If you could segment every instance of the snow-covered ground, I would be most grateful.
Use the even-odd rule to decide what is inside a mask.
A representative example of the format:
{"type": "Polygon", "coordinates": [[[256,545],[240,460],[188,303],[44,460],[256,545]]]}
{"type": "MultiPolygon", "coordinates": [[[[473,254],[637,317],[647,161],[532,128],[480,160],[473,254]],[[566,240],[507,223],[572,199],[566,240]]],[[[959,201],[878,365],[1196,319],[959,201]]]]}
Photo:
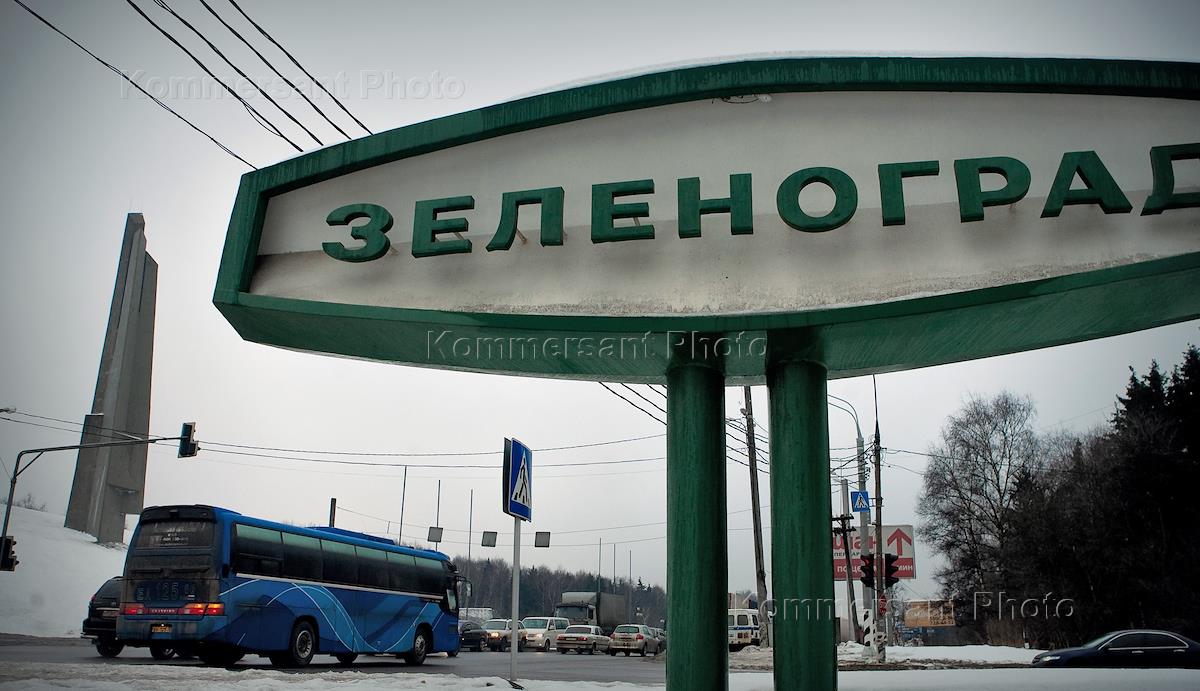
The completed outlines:
{"type": "Polygon", "coordinates": [[[90,597],[107,579],[122,573],[126,549],[97,545],[91,535],[63,528],[64,516],[13,506],[9,533],[18,540],[14,550],[20,563],[14,572],[0,572],[0,632],[53,637],[78,637],[90,597]]]}
{"type": "MultiPolygon", "coordinates": [[[[205,689],[209,691],[315,691],[331,688],[362,691],[417,689],[439,691],[466,689],[507,689],[509,684],[499,677],[465,679],[443,674],[423,674],[400,671],[389,674],[350,672],[292,673],[258,669],[233,672],[221,669],[173,665],[44,665],[20,664],[0,666],[0,689],[98,689],[104,691],[205,689]]],[[[1200,672],[1184,670],[1068,670],[1010,669],[839,672],[838,687],[841,691],[962,691],[1130,691],[1195,691],[1200,689],[1200,672]]],[[[663,685],[639,686],[623,683],[543,681],[520,681],[529,691],[595,691],[619,689],[663,689],[663,685]]],[[[738,673],[730,675],[730,691],[772,691],[774,681],[769,673],[738,673]]]]}
{"type": "MultiPolygon", "coordinates": [[[[968,663],[975,665],[1029,664],[1041,650],[1001,646],[973,645],[959,646],[888,647],[886,660],[890,663],[902,663],[912,668],[946,667],[968,663]]],[[[730,670],[768,670],[772,668],[772,654],[770,649],[751,646],[730,654],[729,660],[730,670]]],[[[853,663],[862,661],[862,646],[854,643],[843,643],[837,648],[839,663],[853,663]]]]}

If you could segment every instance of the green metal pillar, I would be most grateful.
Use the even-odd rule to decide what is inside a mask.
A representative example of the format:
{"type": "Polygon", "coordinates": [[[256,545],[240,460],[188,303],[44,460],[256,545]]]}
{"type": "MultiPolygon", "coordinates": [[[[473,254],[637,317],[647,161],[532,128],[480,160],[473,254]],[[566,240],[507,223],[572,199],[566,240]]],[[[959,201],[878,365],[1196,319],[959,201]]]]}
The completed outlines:
{"type": "Polygon", "coordinates": [[[834,691],[837,686],[835,627],[836,608],[833,577],[827,407],[827,370],[821,358],[820,332],[808,330],[773,337],[770,344],[767,375],[770,421],[770,467],[772,583],[774,610],[774,684],[775,690],[834,691]]]}
{"type": "Polygon", "coordinates": [[[728,687],[727,595],[728,575],[724,399],[724,377],[718,362],[690,360],[673,366],[667,373],[667,610],[671,641],[667,662],[667,688],[678,691],[725,691],[728,687]]]}

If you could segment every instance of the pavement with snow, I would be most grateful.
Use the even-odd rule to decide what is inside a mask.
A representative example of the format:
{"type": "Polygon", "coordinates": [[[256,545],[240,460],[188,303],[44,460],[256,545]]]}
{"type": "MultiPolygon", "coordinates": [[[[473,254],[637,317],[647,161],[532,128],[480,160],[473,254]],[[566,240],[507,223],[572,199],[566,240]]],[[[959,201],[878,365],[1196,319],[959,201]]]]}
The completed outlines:
{"type": "MultiPolygon", "coordinates": [[[[203,688],[212,691],[297,691],[335,688],[349,691],[484,689],[508,689],[508,683],[499,677],[466,678],[405,672],[383,675],[348,671],[315,673],[256,670],[239,671],[171,665],[33,665],[12,664],[0,666],[0,690],[24,689],[177,690],[203,688]]],[[[1200,691],[1200,672],[1185,670],[1049,670],[1025,668],[1019,669],[879,671],[840,672],[837,679],[840,691],[921,691],[970,689],[974,691],[1088,691],[1200,691]]],[[[531,691],[593,691],[619,689],[663,689],[662,685],[636,685],[621,683],[542,681],[521,681],[522,686],[531,691]]],[[[736,673],[730,675],[729,691],[769,691],[774,688],[770,673],[736,673]]]]}

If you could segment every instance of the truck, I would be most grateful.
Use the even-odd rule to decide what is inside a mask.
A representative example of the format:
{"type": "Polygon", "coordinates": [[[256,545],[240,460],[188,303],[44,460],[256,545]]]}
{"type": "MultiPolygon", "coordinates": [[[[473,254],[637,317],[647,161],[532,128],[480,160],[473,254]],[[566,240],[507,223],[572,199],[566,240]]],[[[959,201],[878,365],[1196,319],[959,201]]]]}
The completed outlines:
{"type": "Polygon", "coordinates": [[[623,596],[612,593],[590,592],[563,592],[555,609],[555,616],[568,619],[571,624],[599,626],[606,634],[611,634],[616,627],[626,622],[626,600],[623,596]]]}
{"type": "Polygon", "coordinates": [[[478,624],[482,624],[486,620],[494,618],[493,609],[489,607],[469,607],[460,609],[460,619],[471,621],[478,624]]]}

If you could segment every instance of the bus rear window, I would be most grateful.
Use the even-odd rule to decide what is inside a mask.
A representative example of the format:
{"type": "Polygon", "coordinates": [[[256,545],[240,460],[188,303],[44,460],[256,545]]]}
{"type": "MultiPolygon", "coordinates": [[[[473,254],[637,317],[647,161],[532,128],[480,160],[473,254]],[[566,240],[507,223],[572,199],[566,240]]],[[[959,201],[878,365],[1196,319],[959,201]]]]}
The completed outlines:
{"type": "Polygon", "coordinates": [[[135,546],[138,549],[172,548],[181,547],[209,547],[213,545],[214,523],[205,521],[157,521],[141,524],[135,546]]]}

